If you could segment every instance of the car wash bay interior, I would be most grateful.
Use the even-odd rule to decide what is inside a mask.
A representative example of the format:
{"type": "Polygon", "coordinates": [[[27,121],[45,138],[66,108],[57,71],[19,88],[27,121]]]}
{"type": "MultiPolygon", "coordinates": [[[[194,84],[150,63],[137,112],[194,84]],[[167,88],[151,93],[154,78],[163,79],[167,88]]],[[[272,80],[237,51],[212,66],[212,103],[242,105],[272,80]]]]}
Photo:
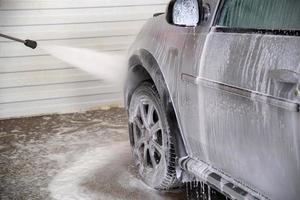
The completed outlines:
{"type": "MultiPolygon", "coordinates": [[[[44,0],[38,2],[34,0],[0,0],[0,32],[5,34],[24,39],[31,39],[36,40],[40,46],[57,45],[85,48],[110,53],[110,52],[124,54],[137,33],[145,22],[149,18],[155,13],[165,11],[167,0],[115,0],[111,1],[103,0],[44,0]]],[[[118,103],[122,101],[121,90],[110,85],[104,85],[100,80],[53,57],[39,47],[35,50],[24,47],[18,43],[0,38],[0,118],[11,118],[53,113],[72,112],[94,109],[105,104],[118,103]]]]}
{"type": "Polygon", "coordinates": [[[128,138],[127,117],[123,108],[115,108],[102,111],[103,105],[120,104],[123,100],[121,89],[116,88],[89,74],[49,55],[42,47],[53,45],[88,49],[108,53],[125,54],[128,47],[144,23],[155,13],[164,12],[168,1],[164,0],[14,0],[0,0],[0,33],[23,39],[30,39],[38,41],[38,47],[34,50],[26,47],[20,43],[0,38],[0,199],[129,199],[144,199],[179,200],[183,198],[182,194],[159,194],[146,186],[139,180],[133,166],[128,138]],[[82,113],[78,111],[88,111],[82,113]]]}

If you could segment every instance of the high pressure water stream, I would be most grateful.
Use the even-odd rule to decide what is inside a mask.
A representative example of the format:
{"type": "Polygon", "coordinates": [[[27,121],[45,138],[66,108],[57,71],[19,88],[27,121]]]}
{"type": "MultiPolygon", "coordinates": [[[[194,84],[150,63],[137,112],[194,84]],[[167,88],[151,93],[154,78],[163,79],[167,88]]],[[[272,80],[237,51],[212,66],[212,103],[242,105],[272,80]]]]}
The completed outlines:
{"type": "Polygon", "coordinates": [[[98,77],[98,78],[111,84],[118,85],[118,86],[122,85],[126,75],[126,69],[125,65],[126,61],[126,57],[119,54],[109,53],[105,53],[83,48],[79,48],[57,45],[38,45],[36,41],[27,39],[25,40],[4,34],[0,33],[0,37],[6,38],[6,39],[21,43],[30,48],[39,50],[39,49],[52,56],[72,66],[76,67],[93,75],[98,77]]]}
{"type": "Polygon", "coordinates": [[[47,46],[42,45],[38,46],[47,53],[56,58],[70,65],[78,68],[89,73],[110,84],[121,86],[125,78],[126,72],[126,60],[125,56],[119,54],[99,52],[93,50],[82,48],[69,47],[67,46],[51,45],[47,46]]]}

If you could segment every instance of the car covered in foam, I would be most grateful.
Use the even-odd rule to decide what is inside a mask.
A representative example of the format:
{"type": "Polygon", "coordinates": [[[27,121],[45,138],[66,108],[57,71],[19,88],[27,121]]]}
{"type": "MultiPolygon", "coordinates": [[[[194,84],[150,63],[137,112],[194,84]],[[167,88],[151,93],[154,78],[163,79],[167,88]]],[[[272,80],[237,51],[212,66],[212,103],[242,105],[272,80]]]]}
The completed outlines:
{"type": "Polygon", "coordinates": [[[177,0],[170,3],[165,14],[158,14],[147,22],[137,37],[129,52],[127,83],[125,89],[125,105],[128,111],[130,140],[134,159],[142,179],[150,186],[159,190],[164,190],[178,187],[184,182],[199,181],[233,199],[252,199],[297,200],[300,195],[300,61],[300,0],[177,0]]]}

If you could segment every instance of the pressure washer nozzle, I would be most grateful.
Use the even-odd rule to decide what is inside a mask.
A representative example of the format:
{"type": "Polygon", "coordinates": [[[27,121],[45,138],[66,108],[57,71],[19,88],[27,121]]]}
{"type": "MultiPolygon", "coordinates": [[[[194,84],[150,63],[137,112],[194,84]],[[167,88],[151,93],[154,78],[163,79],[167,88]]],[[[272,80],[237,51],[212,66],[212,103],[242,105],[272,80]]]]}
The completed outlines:
{"type": "Polygon", "coordinates": [[[0,33],[0,37],[1,37],[11,40],[22,43],[26,46],[31,48],[34,49],[37,47],[37,42],[32,40],[25,40],[25,41],[21,39],[10,36],[0,33]]]}
{"type": "Polygon", "coordinates": [[[35,49],[37,46],[37,42],[32,40],[25,40],[24,45],[33,49],[35,49]]]}

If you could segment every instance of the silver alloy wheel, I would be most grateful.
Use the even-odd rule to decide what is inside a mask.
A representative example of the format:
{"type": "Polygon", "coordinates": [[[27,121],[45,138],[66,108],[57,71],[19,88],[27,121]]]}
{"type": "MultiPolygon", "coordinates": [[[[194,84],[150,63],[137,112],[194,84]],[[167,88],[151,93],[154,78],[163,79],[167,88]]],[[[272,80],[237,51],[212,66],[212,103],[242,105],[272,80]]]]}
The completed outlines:
{"type": "Polygon", "coordinates": [[[155,86],[150,82],[143,82],[135,90],[130,101],[128,112],[129,120],[129,132],[130,142],[132,149],[132,153],[141,179],[149,186],[154,189],[161,190],[167,190],[179,186],[179,181],[177,178],[175,169],[176,163],[176,157],[174,144],[171,134],[166,111],[155,86]]]}
{"type": "Polygon", "coordinates": [[[149,173],[153,174],[158,167],[163,161],[165,156],[164,147],[165,141],[162,127],[160,118],[157,110],[153,102],[145,99],[141,99],[137,107],[136,107],[133,119],[133,136],[134,138],[133,153],[135,157],[135,162],[139,169],[140,174],[149,173]]]}

